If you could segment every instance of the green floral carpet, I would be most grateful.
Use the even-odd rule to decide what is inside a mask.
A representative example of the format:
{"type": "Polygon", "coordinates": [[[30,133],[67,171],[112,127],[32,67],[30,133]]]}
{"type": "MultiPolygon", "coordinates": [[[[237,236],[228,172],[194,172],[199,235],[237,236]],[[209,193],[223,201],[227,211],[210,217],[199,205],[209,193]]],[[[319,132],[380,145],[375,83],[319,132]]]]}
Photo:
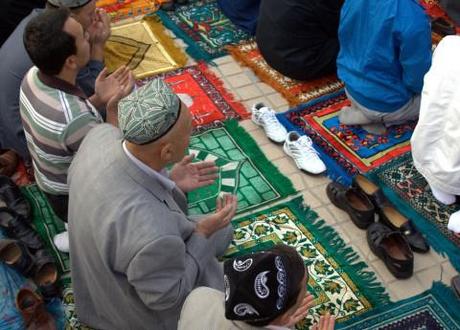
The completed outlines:
{"type": "Polygon", "coordinates": [[[197,160],[214,160],[219,167],[219,177],[215,184],[199,189],[188,194],[190,214],[204,214],[214,211],[216,206],[216,197],[223,193],[232,193],[238,195],[238,213],[244,212],[267,204],[289,195],[295,193],[292,183],[284,176],[278,170],[264,155],[255,142],[244,129],[240,127],[236,121],[232,120],[226,122],[223,127],[210,129],[203,133],[192,136],[188,153],[195,153],[197,160]]]}
{"type": "Polygon", "coordinates": [[[319,220],[317,214],[308,208],[302,207],[302,198],[297,198],[291,201],[254,214],[249,215],[233,221],[234,230],[234,239],[226,253],[226,257],[232,257],[266,249],[274,245],[282,243],[295,247],[303,258],[309,273],[308,289],[315,297],[315,303],[307,318],[296,327],[300,329],[309,329],[312,324],[318,320],[318,316],[327,312],[336,315],[338,323],[342,322],[368,311],[375,307],[388,302],[389,298],[384,289],[377,281],[374,273],[368,270],[366,265],[351,248],[346,245],[334,230],[326,225],[323,220],[319,220]]]}
{"type": "Polygon", "coordinates": [[[339,324],[337,329],[356,330],[387,330],[404,329],[451,330],[460,329],[460,301],[454,294],[451,289],[439,282],[434,282],[432,289],[421,294],[396,303],[378,307],[370,312],[367,313],[343,324],[339,324]]]}

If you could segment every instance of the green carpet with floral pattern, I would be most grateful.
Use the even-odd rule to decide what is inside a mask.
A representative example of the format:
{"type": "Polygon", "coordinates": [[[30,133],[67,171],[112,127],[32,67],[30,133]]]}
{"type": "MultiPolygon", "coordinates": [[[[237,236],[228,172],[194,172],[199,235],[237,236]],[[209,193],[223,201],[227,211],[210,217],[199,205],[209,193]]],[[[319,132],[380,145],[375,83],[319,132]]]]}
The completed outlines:
{"type": "Polygon", "coordinates": [[[318,320],[318,316],[327,312],[336,315],[339,323],[370,310],[374,307],[388,302],[389,298],[385,290],[377,280],[374,273],[368,270],[366,265],[351,248],[347,246],[335,231],[318,218],[317,213],[302,205],[302,198],[297,198],[289,202],[241,218],[233,221],[234,231],[234,239],[226,253],[226,257],[232,257],[266,249],[274,245],[283,243],[296,248],[304,260],[309,273],[308,290],[316,297],[314,307],[310,309],[310,313],[305,320],[298,324],[297,329],[309,329],[312,324],[318,320]]]}

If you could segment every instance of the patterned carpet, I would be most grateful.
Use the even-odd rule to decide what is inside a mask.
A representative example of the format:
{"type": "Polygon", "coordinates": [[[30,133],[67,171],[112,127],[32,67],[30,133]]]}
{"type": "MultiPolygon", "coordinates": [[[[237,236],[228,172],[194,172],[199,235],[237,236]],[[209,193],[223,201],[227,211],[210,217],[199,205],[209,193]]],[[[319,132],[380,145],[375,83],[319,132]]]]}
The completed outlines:
{"type": "Polygon", "coordinates": [[[195,2],[186,6],[177,7],[175,11],[166,12],[161,10],[156,13],[162,20],[164,25],[175,33],[177,37],[183,39],[188,46],[186,50],[189,55],[195,59],[208,61],[226,54],[225,46],[232,44],[237,44],[250,38],[245,32],[234,25],[223,13],[214,0],[206,0],[195,2]]]}
{"type": "Polygon", "coordinates": [[[410,153],[402,157],[382,166],[369,174],[369,177],[382,188],[386,195],[398,208],[401,212],[414,221],[416,225],[427,237],[430,243],[435,250],[441,251],[447,253],[453,266],[460,272],[460,239],[447,229],[448,220],[451,214],[460,208],[458,204],[450,206],[443,205],[436,201],[428,187],[426,181],[420,173],[414,168],[412,157],[410,153]]]}
{"type": "Polygon", "coordinates": [[[302,206],[302,199],[298,198],[291,201],[254,214],[243,217],[232,222],[235,230],[234,240],[227,251],[226,257],[231,257],[265,249],[276,244],[282,243],[295,247],[304,260],[309,273],[308,290],[316,297],[314,305],[306,319],[298,324],[297,329],[309,329],[312,324],[318,320],[318,315],[323,314],[328,311],[336,316],[339,323],[369,310],[374,307],[388,302],[388,297],[381,286],[376,280],[374,273],[366,270],[367,266],[350,247],[347,247],[337,233],[329,227],[311,210],[302,206]]]}
{"type": "Polygon", "coordinates": [[[350,184],[351,178],[358,173],[365,173],[409,151],[410,147],[410,138],[416,123],[411,123],[390,127],[384,135],[371,134],[359,126],[350,126],[339,124],[338,114],[342,107],[350,105],[343,90],[301,105],[282,114],[278,114],[278,119],[290,130],[294,130],[311,137],[327,166],[329,177],[350,184]]]}
{"type": "Polygon", "coordinates": [[[285,97],[292,106],[307,102],[327,94],[337,91],[344,86],[335,75],[332,75],[317,79],[304,82],[297,81],[286,77],[269,66],[260,53],[258,49],[255,41],[250,41],[234,46],[227,47],[231,55],[242,64],[252,69],[262,81],[271,86],[285,97]]]}
{"type": "Polygon", "coordinates": [[[349,321],[344,324],[339,324],[336,329],[351,330],[360,330],[364,329],[371,330],[419,330],[423,329],[430,330],[451,330],[460,329],[460,301],[454,294],[451,289],[438,282],[434,282],[432,289],[414,297],[395,303],[378,307],[370,312],[349,321]]]}
{"type": "Polygon", "coordinates": [[[124,65],[131,69],[137,79],[172,70],[182,67],[186,64],[187,60],[186,56],[181,49],[176,46],[171,38],[166,34],[163,26],[158,20],[153,17],[147,17],[141,20],[127,23],[121,25],[113,26],[111,30],[111,36],[107,42],[105,48],[104,61],[110,72],[112,72],[124,65]]]}
{"type": "Polygon", "coordinates": [[[266,204],[295,193],[293,186],[264,155],[260,150],[255,142],[243,128],[239,127],[237,122],[232,120],[226,122],[224,127],[211,129],[191,137],[189,153],[196,153],[196,160],[215,160],[216,164],[220,167],[219,178],[215,184],[199,189],[188,194],[190,214],[202,214],[212,212],[216,208],[215,201],[217,196],[222,193],[236,193],[238,197],[238,213],[244,212],[266,204]]]}
{"type": "MultiPolygon", "coordinates": [[[[227,119],[246,119],[250,114],[242,104],[235,101],[233,96],[225,89],[221,80],[212,73],[204,63],[200,63],[197,65],[191,66],[155,76],[155,78],[163,78],[179,96],[189,109],[193,118],[193,124],[196,130],[200,131],[211,126],[221,126],[222,122],[227,119]]],[[[137,82],[139,86],[144,84],[150,79],[145,79],[137,82]]]]}

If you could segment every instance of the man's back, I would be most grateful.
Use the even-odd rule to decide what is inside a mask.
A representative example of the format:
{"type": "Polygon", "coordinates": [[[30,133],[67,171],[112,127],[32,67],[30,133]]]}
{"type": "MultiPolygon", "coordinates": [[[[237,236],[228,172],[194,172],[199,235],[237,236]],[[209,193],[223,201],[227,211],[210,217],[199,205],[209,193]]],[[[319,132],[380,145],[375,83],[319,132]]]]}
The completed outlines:
{"type": "Polygon", "coordinates": [[[35,9],[20,23],[0,49],[0,73],[2,77],[0,81],[0,148],[14,149],[24,158],[28,158],[29,154],[19,112],[19,93],[21,82],[27,72],[33,65],[24,47],[23,38],[25,27],[30,20],[41,12],[41,9],[35,9]]]}
{"type": "Polygon", "coordinates": [[[382,112],[391,112],[400,108],[410,100],[412,96],[421,92],[424,75],[429,68],[431,61],[431,31],[428,18],[416,0],[347,0],[342,8],[339,32],[340,50],[337,63],[339,77],[343,80],[350,95],[359,103],[369,109],[382,112]]]}
{"type": "MultiPolygon", "coordinates": [[[[178,202],[185,197],[178,192],[168,192],[160,183],[135,165],[123,151],[121,133],[117,128],[104,124],[93,129],[84,140],[69,170],[70,197],[69,210],[69,231],[72,274],[77,313],[82,322],[99,329],[175,329],[182,304],[189,292],[197,285],[222,287],[222,270],[214,257],[217,249],[206,239],[194,233],[195,224],[187,218],[178,202]]],[[[229,244],[230,237],[222,243],[229,244]]]]}
{"type": "Polygon", "coordinates": [[[21,86],[20,95],[20,110],[28,147],[33,161],[36,180],[40,188],[47,193],[57,195],[64,195],[68,194],[67,177],[67,172],[74,155],[87,132],[96,125],[102,122],[102,119],[97,111],[85,98],[83,92],[76,87],[57,78],[44,75],[40,76],[39,70],[34,66],[26,75],[21,86]],[[45,85],[44,79],[49,80],[45,85]]]}

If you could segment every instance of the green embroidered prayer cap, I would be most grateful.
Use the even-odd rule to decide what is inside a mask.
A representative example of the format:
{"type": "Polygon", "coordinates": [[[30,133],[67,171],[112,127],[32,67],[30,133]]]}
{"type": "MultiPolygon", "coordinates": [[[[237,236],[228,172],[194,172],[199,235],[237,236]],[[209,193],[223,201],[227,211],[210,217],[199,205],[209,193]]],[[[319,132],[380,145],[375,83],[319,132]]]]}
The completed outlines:
{"type": "Polygon", "coordinates": [[[180,100],[168,85],[161,79],[155,79],[130,94],[119,102],[118,109],[118,123],[125,139],[130,142],[140,145],[150,143],[162,137],[175,125],[180,114],[180,100]]]}
{"type": "Polygon", "coordinates": [[[47,0],[49,1],[47,2],[56,7],[65,7],[71,9],[81,8],[93,0],[47,0]]]}

